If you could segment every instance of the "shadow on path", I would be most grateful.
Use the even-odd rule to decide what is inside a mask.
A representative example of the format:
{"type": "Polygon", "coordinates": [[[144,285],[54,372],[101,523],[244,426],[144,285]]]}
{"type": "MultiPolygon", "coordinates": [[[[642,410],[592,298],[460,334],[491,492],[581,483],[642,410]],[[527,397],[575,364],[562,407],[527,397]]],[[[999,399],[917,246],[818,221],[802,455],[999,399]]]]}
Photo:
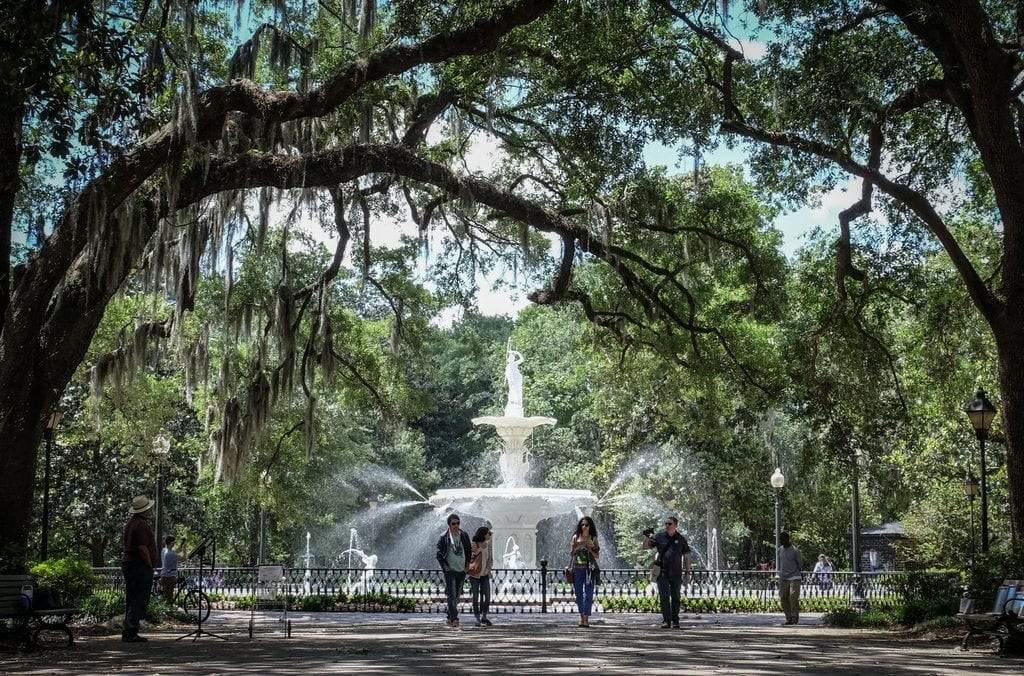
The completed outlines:
{"type": "Polygon", "coordinates": [[[0,654],[0,672],[14,674],[301,674],[305,676],[324,673],[394,674],[532,673],[573,674],[581,673],[622,674],[684,672],[690,674],[829,674],[835,676],[862,674],[975,674],[1019,676],[1024,670],[1021,658],[998,658],[986,644],[962,653],[955,641],[913,640],[882,632],[826,628],[813,616],[797,627],[777,626],[782,616],[760,615],[685,616],[682,630],[661,630],[654,615],[595,615],[590,629],[577,628],[573,615],[498,616],[493,627],[448,629],[438,615],[293,615],[293,637],[288,639],[272,616],[261,617],[254,641],[248,639],[248,613],[222,613],[209,624],[209,629],[230,639],[174,640],[189,628],[150,630],[148,643],[124,644],[118,636],[82,636],[71,649],[0,654]]]}

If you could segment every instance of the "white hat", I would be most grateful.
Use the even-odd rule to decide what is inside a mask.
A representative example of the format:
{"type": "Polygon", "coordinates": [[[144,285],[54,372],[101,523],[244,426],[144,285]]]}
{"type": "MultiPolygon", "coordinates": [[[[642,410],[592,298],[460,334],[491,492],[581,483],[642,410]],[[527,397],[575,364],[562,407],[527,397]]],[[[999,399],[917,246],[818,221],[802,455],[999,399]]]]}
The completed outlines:
{"type": "Polygon", "coordinates": [[[144,495],[133,497],[130,513],[133,514],[139,514],[148,511],[155,505],[155,501],[151,500],[144,495]]]}

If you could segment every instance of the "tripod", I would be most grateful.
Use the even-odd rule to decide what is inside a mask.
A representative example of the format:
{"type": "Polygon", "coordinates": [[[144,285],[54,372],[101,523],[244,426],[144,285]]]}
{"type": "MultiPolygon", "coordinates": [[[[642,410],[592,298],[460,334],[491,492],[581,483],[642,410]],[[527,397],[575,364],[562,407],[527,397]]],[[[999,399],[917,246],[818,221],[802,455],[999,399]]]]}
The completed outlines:
{"type": "MultiPolygon", "coordinates": [[[[197,577],[197,587],[201,592],[203,588],[203,558],[208,547],[215,551],[215,540],[213,536],[207,536],[188,554],[187,558],[191,559],[197,556],[199,563],[197,577]]],[[[193,643],[202,636],[209,636],[223,640],[228,640],[228,638],[203,630],[203,619],[204,613],[201,605],[196,609],[200,612],[197,613],[198,624],[195,630],[177,638],[176,640],[181,640],[188,637],[193,637],[193,643]]],[[[211,573],[215,562],[215,555],[211,557],[211,573]]],[[[197,595],[197,599],[201,599],[201,595],[197,595]]]]}

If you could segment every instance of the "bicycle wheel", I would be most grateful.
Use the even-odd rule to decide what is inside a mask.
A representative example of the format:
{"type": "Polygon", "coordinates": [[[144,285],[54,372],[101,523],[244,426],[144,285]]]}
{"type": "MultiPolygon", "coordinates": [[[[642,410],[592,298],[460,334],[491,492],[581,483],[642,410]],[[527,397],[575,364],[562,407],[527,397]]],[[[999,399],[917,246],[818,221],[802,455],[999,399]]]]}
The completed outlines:
{"type": "Polygon", "coordinates": [[[205,622],[208,618],[211,610],[211,605],[208,596],[200,590],[190,589],[183,595],[181,606],[184,612],[190,617],[192,621],[198,623],[200,620],[205,622]]]}

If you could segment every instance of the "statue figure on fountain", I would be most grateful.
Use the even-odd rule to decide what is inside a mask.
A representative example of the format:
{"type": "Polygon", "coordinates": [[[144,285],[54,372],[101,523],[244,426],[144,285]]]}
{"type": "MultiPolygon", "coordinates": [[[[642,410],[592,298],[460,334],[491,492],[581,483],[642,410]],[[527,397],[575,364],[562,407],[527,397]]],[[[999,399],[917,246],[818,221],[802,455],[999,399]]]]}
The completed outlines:
{"type": "Polygon", "coordinates": [[[505,371],[505,378],[508,384],[508,400],[503,414],[507,417],[524,417],[523,398],[523,378],[518,366],[524,361],[522,354],[512,349],[510,338],[507,347],[507,355],[505,371]]]}
{"type": "Polygon", "coordinates": [[[350,548],[344,551],[339,555],[339,559],[347,554],[354,554],[360,558],[364,567],[361,579],[355,586],[356,593],[369,593],[368,586],[374,574],[379,555],[373,554],[368,555],[359,549],[350,548]]]}
{"type": "Polygon", "coordinates": [[[519,546],[515,541],[514,537],[510,536],[506,542],[506,551],[503,556],[503,564],[505,569],[517,569],[525,567],[519,546]]]}

